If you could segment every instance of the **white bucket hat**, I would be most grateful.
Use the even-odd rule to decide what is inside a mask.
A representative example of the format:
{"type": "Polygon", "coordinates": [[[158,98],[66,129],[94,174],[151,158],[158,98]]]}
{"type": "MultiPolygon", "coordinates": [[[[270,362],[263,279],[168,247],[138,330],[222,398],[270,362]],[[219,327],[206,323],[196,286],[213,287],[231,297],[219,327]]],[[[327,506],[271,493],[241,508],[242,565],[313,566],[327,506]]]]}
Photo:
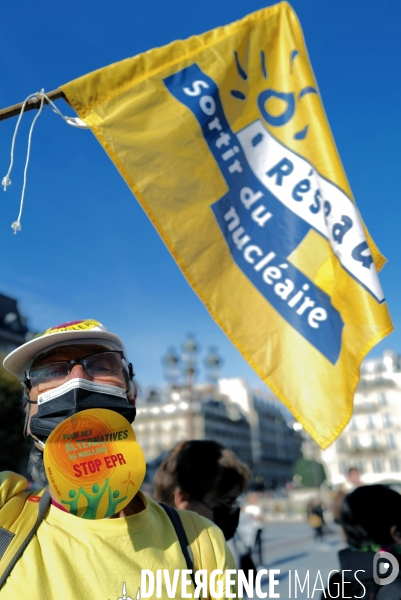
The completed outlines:
{"type": "Polygon", "coordinates": [[[29,369],[37,355],[48,349],[74,341],[78,343],[82,343],[86,340],[91,343],[103,342],[106,347],[124,352],[124,356],[126,356],[124,347],[122,342],[118,336],[110,332],[100,323],[94,320],[89,319],[69,322],[49,328],[45,331],[38,334],[31,340],[12,351],[4,360],[3,364],[6,369],[21,379],[23,379],[27,369],[29,369]]]}

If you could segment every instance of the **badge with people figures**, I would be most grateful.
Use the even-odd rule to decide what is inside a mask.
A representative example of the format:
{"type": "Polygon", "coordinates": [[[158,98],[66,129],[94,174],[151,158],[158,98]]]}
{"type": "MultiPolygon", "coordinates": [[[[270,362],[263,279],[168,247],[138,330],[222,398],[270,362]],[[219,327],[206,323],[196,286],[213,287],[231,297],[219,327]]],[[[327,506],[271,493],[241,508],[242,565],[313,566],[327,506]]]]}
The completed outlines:
{"type": "Polygon", "coordinates": [[[100,519],[112,516],[124,508],[136,494],[145,477],[146,465],[144,456],[131,425],[124,417],[113,411],[104,409],[89,409],[78,413],[62,422],[52,433],[45,444],[44,455],[45,467],[50,486],[55,495],[55,499],[71,514],[87,519],[100,519]]]}

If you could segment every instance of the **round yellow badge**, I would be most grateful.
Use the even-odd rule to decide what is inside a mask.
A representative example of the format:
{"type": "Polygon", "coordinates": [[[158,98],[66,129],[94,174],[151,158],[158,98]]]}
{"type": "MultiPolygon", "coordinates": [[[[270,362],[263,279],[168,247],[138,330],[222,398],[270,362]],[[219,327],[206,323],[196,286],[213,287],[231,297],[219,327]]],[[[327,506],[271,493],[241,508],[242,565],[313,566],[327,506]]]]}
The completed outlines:
{"type": "Polygon", "coordinates": [[[103,409],[88,409],[80,412],[62,422],[51,434],[46,442],[44,450],[44,460],[47,477],[59,503],[63,505],[71,514],[88,519],[98,519],[112,516],[125,507],[135,495],[143,481],[146,469],[144,456],[131,425],[126,419],[114,411],[103,409]]]}

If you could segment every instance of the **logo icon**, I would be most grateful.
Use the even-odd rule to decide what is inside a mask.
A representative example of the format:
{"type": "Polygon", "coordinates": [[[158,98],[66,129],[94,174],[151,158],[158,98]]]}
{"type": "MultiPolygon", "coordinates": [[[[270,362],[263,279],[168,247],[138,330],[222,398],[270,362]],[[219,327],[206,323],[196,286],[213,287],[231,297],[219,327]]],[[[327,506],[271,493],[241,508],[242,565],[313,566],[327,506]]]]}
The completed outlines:
{"type": "Polygon", "coordinates": [[[397,578],[399,571],[399,565],[396,557],[389,553],[384,551],[380,551],[375,554],[373,562],[373,576],[375,583],[382,585],[386,585],[391,583],[397,578]]]}

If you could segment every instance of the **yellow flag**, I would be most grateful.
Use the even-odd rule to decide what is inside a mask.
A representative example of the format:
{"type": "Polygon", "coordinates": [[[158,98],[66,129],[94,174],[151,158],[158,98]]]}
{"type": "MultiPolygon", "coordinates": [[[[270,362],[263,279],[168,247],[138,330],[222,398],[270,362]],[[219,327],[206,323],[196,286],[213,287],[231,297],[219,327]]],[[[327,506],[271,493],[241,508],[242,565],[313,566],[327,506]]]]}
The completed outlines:
{"type": "Polygon", "coordinates": [[[329,128],[297,18],[286,1],[254,13],[239,21],[184,41],[179,41],[109,66],[61,86],[69,102],[94,133],[141,204],[187,278],[211,314],[252,367],[324,449],[340,434],[352,414],[353,394],[359,378],[360,363],[369,350],[393,329],[377,274],[384,260],[367,233],[356,207],[329,128]]]}

